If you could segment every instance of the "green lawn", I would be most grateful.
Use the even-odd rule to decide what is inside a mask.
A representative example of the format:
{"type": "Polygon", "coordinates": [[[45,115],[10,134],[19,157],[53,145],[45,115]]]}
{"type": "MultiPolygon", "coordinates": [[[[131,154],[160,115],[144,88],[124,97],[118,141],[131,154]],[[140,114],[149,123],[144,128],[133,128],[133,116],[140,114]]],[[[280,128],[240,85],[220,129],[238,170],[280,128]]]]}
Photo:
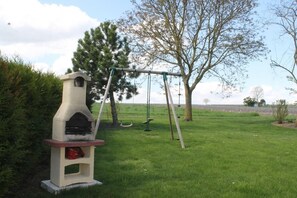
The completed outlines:
{"type": "MultiPolygon", "coordinates": [[[[145,125],[141,123],[145,120],[145,105],[121,105],[119,119],[129,123],[133,121],[134,125],[130,128],[110,128],[107,123],[108,113],[104,113],[101,127],[97,137],[105,140],[106,144],[96,149],[95,178],[103,183],[103,185],[82,189],[77,189],[64,192],[57,196],[53,196],[42,190],[35,195],[39,197],[125,197],[131,198],[148,197],[242,197],[297,197],[297,130],[284,128],[271,125],[274,119],[270,116],[258,116],[254,113],[228,113],[194,109],[194,122],[188,122],[180,121],[181,127],[186,149],[182,149],[178,140],[171,141],[166,106],[152,106],[151,112],[153,120],[150,127],[152,131],[144,132],[145,125]]],[[[98,113],[98,106],[93,111],[98,113]]],[[[175,139],[177,134],[175,129],[175,139]]]]}

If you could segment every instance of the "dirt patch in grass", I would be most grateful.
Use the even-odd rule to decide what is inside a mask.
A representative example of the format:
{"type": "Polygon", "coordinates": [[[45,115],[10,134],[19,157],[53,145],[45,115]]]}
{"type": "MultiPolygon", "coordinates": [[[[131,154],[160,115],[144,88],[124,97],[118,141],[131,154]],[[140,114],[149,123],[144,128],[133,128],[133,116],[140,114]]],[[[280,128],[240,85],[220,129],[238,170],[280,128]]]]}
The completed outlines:
{"type": "Polygon", "coordinates": [[[297,129],[296,123],[294,122],[284,122],[281,124],[280,124],[277,122],[273,122],[272,124],[276,126],[282,127],[289,128],[297,129]]]}

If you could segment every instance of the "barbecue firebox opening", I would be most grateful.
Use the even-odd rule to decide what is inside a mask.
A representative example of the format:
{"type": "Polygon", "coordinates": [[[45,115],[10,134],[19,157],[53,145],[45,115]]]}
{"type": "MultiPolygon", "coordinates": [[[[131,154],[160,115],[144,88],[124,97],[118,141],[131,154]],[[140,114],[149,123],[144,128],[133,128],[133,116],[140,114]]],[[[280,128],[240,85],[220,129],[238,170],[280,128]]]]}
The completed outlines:
{"type": "Polygon", "coordinates": [[[87,117],[83,114],[79,112],[77,112],[68,120],[70,121],[66,121],[65,132],[65,134],[70,135],[82,135],[91,134],[92,132],[92,122],[89,121],[87,117]]]}

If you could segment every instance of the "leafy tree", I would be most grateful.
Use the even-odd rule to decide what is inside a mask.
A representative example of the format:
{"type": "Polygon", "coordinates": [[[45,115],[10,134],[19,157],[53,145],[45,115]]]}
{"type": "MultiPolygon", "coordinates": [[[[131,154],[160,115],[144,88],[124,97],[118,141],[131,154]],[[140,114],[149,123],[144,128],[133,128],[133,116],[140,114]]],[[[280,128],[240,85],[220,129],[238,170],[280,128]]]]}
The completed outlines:
{"type": "MultiPolygon", "coordinates": [[[[272,23],[276,25],[281,28],[282,32],[281,36],[285,36],[287,38],[292,42],[293,46],[292,51],[291,49],[292,54],[291,61],[287,61],[288,64],[282,64],[273,59],[271,62],[271,66],[274,68],[279,68],[284,71],[288,74],[287,79],[292,82],[296,84],[297,84],[296,68],[297,66],[297,2],[296,0],[290,1],[292,0],[289,0],[285,1],[281,1],[281,4],[277,6],[273,9],[274,14],[276,17],[272,23]]],[[[297,90],[293,88],[288,88],[291,92],[296,93],[297,93],[297,90]]],[[[290,54],[290,52],[286,54],[290,54]]]]}
{"type": "Polygon", "coordinates": [[[244,102],[243,102],[245,106],[249,106],[252,107],[258,102],[254,99],[256,98],[247,97],[245,99],[244,97],[244,102]]]}
{"type": "Polygon", "coordinates": [[[31,64],[25,64],[21,58],[17,56],[12,58],[8,58],[0,54],[0,141],[0,197],[19,197],[22,193],[19,191],[26,191],[27,183],[31,183],[31,179],[41,167],[44,168],[44,164],[48,164],[49,156],[49,149],[42,144],[43,139],[51,137],[51,131],[52,119],[60,105],[61,101],[62,87],[61,81],[53,74],[49,73],[45,74],[39,71],[34,71],[31,64]]]}
{"type": "Polygon", "coordinates": [[[265,48],[262,42],[262,38],[258,36],[258,29],[253,22],[254,9],[256,6],[256,0],[235,0],[231,1],[213,0],[208,0],[204,1],[198,0],[132,0],[135,9],[127,13],[127,17],[120,20],[118,27],[122,30],[126,32],[133,42],[130,46],[134,53],[131,53],[137,60],[145,62],[149,65],[158,66],[169,65],[171,70],[179,71],[182,77],[185,93],[185,105],[184,120],[192,120],[192,93],[198,84],[206,77],[214,77],[219,79],[222,83],[224,90],[234,88],[241,83],[240,79],[245,79],[245,69],[244,65],[251,59],[257,58],[265,52],[265,48]]]}
{"type": "MultiPolygon", "coordinates": [[[[93,79],[91,81],[88,85],[87,104],[89,109],[94,100],[99,100],[105,91],[107,83],[112,67],[116,67],[129,68],[130,64],[128,58],[130,51],[126,37],[123,38],[118,34],[116,25],[109,22],[104,22],[98,27],[85,32],[83,39],[79,39],[77,49],[72,60],[73,66],[72,70],[75,71],[82,70],[93,79]]],[[[137,94],[137,88],[130,82],[126,78],[125,72],[115,72],[112,79],[112,83],[109,92],[109,97],[112,116],[112,123],[115,127],[118,123],[118,118],[116,109],[115,96],[114,94],[117,93],[117,99],[121,101],[125,95],[126,99],[132,98],[132,94],[137,94]]],[[[129,76],[132,77],[137,77],[136,73],[129,76]]]]}
{"type": "Polygon", "coordinates": [[[266,105],[266,101],[263,99],[262,98],[258,104],[258,106],[260,106],[261,107],[266,105]]]}

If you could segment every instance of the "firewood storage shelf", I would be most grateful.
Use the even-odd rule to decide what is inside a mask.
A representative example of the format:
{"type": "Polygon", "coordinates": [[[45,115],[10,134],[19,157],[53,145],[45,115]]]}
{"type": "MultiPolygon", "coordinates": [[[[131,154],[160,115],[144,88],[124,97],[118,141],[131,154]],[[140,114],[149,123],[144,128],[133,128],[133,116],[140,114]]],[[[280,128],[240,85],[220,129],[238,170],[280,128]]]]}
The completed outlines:
{"type": "Polygon", "coordinates": [[[51,139],[47,139],[43,141],[51,147],[51,173],[50,178],[51,182],[57,186],[62,187],[76,183],[93,182],[94,160],[94,154],[95,146],[99,146],[104,145],[104,140],[80,141],[60,141],[51,139]],[[75,159],[67,159],[65,156],[65,151],[67,147],[80,147],[83,151],[86,154],[82,157],[75,159]],[[75,165],[77,164],[79,167],[79,171],[76,173],[65,174],[65,166],[75,165]]]}

